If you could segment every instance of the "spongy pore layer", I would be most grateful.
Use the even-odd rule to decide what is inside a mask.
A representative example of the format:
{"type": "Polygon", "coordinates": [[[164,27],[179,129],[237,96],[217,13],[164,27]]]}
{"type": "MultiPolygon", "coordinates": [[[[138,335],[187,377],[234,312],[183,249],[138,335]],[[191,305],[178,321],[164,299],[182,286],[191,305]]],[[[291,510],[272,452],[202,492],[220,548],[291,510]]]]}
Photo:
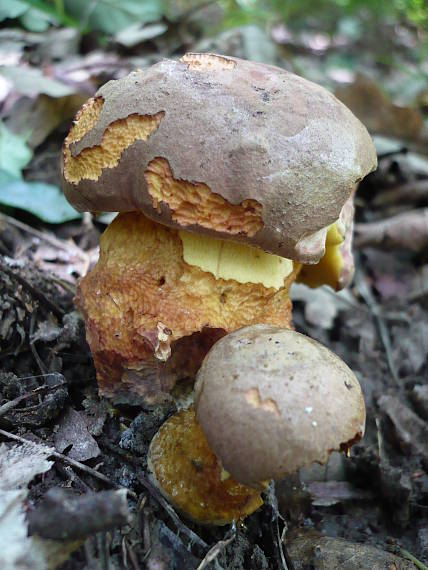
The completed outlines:
{"type": "Polygon", "coordinates": [[[267,323],[287,327],[291,326],[291,303],[289,299],[289,289],[297,274],[294,269],[284,278],[281,288],[267,287],[260,283],[240,283],[233,279],[216,278],[212,273],[185,262],[183,255],[183,245],[179,232],[156,223],[137,213],[126,213],[118,216],[105,231],[100,241],[100,257],[96,267],[80,282],[77,300],[85,315],[88,341],[95,361],[101,392],[104,385],[120,384],[125,370],[136,367],[153,357],[160,323],[168,333],[174,355],[174,342],[207,328],[229,332],[253,323],[267,323]]]}
{"type": "Polygon", "coordinates": [[[221,465],[208,444],[201,428],[195,417],[194,409],[180,411],[163,424],[153,440],[150,449],[150,463],[152,472],[159,487],[175,507],[197,522],[212,524],[228,524],[243,518],[253,512],[263,504],[259,491],[237,482],[230,478],[223,479],[221,465]]]}
{"type": "Polygon", "coordinates": [[[149,192],[152,198],[154,207],[158,209],[161,202],[167,204],[172,213],[172,219],[183,227],[196,225],[232,235],[240,234],[252,237],[263,227],[262,212],[262,205],[255,200],[251,199],[244,200],[241,204],[232,204],[220,195],[213,192],[206,184],[199,182],[190,182],[174,178],[169,162],[164,158],[159,157],[152,160],[147,167],[145,174],[149,192]]]}
{"type": "Polygon", "coordinates": [[[157,129],[165,113],[161,111],[154,115],[146,115],[132,114],[125,118],[113,121],[105,131],[100,144],[83,150],[77,156],[73,156],[71,150],[71,144],[82,139],[85,134],[91,130],[98,121],[103,105],[103,98],[93,98],[88,101],[77,117],[64,143],[64,176],[67,181],[76,184],[84,179],[97,181],[105,168],[113,168],[117,166],[123,152],[137,140],[147,140],[152,133],[157,129]]]}

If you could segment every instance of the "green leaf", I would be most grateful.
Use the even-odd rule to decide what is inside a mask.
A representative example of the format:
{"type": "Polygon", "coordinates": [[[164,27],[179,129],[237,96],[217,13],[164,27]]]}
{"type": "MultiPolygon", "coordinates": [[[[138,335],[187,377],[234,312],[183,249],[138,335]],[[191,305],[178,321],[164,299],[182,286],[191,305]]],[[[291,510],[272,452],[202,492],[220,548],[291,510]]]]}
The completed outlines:
{"type": "Polygon", "coordinates": [[[61,97],[75,93],[75,89],[65,84],[44,75],[40,69],[36,68],[20,66],[0,66],[0,74],[13,83],[15,90],[24,95],[33,97],[41,93],[54,97],[61,97]]]}
{"type": "Polygon", "coordinates": [[[141,43],[159,36],[165,33],[169,27],[165,24],[159,22],[154,24],[142,25],[139,23],[126,28],[117,33],[114,38],[116,42],[126,47],[133,47],[141,43]]]}
{"type": "Polygon", "coordinates": [[[95,0],[93,3],[86,0],[66,0],[65,5],[67,12],[75,18],[80,19],[81,27],[99,31],[110,34],[114,34],[136,23],[149,23],[159,20],[162,16],[161,0],[95,0]]]}
{"type": "Polygon", "coordinates": [[[52,224],[57,224],[81,218],[81,214],[74,209],[67,201],[64,195],[59,188],[51,184],[27,181],[15,177],[8,172],[0,169],[0,204],[5,206],[18,208],[26,211],[36,216],[43,221],[52,224]]]}
{"type": "Polygon", "coordinates": [[[51,24],[52,20],[49,16],[42,12],[36,9],[31,8],[20,17],[20,21],[24,28],[30,31],[35,32],[42,32],[47,30],[51,24]]]}
{"type": "Polygon", "coordinates": [[[13,133],[0,121],[0,169],[18,178],[21,178],[21,172],[30,161],[32,157],[32,152],[26,143],[26,139],[13,133]]]}
{"type": "Polygon", "coordinates": [[[2,0],[0,7],[0,22],[8,18],[12,19],[20,16],[24,14],[28,9],[28,3],[18,0],[2,0]]]}

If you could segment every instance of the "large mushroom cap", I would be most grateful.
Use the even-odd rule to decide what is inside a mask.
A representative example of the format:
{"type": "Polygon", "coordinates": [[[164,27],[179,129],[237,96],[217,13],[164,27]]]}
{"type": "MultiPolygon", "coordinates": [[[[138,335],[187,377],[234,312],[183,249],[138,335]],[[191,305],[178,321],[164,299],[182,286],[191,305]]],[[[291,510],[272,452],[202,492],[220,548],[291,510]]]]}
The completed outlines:
{"type": "Polygon", "coordinates": [[[63,184],[67,198],[79,211],[140,211],[153,220],[168,226],[247,243],[284,257],[307,263],[316,263],[324,253],[325,229],[339,218],[341,210],[356,183],[377,166],[375,150],[367,130],[341,102],[321,87],[279,68],[229,57],[210,54],[187,54],[178,61],[165,60],[143,71],[134,72],[120,80],[107,82],[80,111],[63,147],[63,184]]]}
{"type": "Polygon", "coordinates": [[[198,374],[195,389],[195,401],[197,416],[211,448],[234,479],[249,484],[273,478],[278,479],[314,462],[325,463],[333,450],[346,450],[363,436],[365,421],[365,408],[360,386],[354,374],[340,358],[319,343],[301,334],[269,325],[256,325],[241,329],[219,340],[208,353],[198,374]]]}

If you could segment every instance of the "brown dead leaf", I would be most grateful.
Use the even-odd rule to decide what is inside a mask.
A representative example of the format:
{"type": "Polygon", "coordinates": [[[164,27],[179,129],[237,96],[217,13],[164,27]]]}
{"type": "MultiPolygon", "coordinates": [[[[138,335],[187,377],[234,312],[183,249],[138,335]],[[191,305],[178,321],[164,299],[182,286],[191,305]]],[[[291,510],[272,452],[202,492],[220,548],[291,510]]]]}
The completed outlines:
{"type": "Polygon", "coordinates": [[[346,481],[318,481],[310,483],[307,487],[312,499],[312,504],[315,506],[330,506],[347,501],[357,501],[373,499],[373,495],[371,492],[359,489],[346,481]]]}
{"type": "Polygon", "coordinates": [[[63,122],[72,118],[87,98],[87,94],[73,94],[62,97],[55,98],[44,95],[39,95],[36,99],[32,99],[25,97],[20,98],[10,110],[10,116],[7,121],[7,127],[16,134],[26,135],[29,131],[31,133],[27,143],[31,148],[35,148],[39,145],[63,122]]]}
{"type": "Polygon", "coordinates": [[[389,422],[388,428],[384,430],[385,434],[392,439],[395,444],[407,455],[411,453],[421,455],[423,463],[428,466],[428,425],[413,411],[396,397],[388,395],[384,395],[377,401],[382,414],[389,422]]]}
{"type": "Polygon", "coordinates": [[[423,385],[415,385],[409,395],[409,396],[419,416],[428,422],[428,383],[423,385]]]}
{"type": "Polygon", "coordinates": [[[334,93],[345,105],[349,107],[366,126],[370,132],[407,140],[423,140],[428,143],[427,133],[424,128],[423,115],[416,109],[395,105],[388,96],[374,81],[360,73],[352,84],[340,86],[334,93]]]}
{"type": "Polygon", "coordinates": [[[420,252],[428,248],[428,208],[409,211],[383,220],[375,222],[355,225],[355,246],[359,248],[370,247],[393,250],[394,249],[407,249],[414,252],[420,252]]]}
{"type": "Polygon", "coordinates": [[[67,456],[78,461],[85,461],[97,457],[101,453],[96,441],[89,432],[88,427],[88,419],[85,413],[73,410],[71,407],[62,418],[59,423],[59,427],[55,437],[55,448],[61,453],[66,452],[67,456]]]}
{"type": "Polygon", "coordinates": [[[313,530],[308,531],[299,531],[287,540],[288,552],[296,570],[302,570],[310,567],[316,570],[338,569],[343,570],[414,570],[414,564],[395,555],[369,545],[349,542],[343,539],[324,536],[313,530]]]}
{"type": "Polygon", "coordinates": [[[428,201],[428,180],[426,178],[419,180],[413,180],[383,191],[376,195],[372,202],[374,206],[378,206],[399,205],[413,203],[417,204],[420,203],[426,204],[428,201]]]}

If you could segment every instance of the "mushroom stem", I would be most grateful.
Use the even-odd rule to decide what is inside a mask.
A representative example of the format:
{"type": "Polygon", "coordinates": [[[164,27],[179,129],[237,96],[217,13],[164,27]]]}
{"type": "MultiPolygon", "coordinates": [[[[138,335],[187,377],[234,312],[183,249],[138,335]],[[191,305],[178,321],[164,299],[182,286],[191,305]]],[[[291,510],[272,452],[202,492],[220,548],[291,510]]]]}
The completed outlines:
{"type": "MultiPolygon", "coordinates": [[[[148,402],[165,398],[174,385],[177,379],[195,375],[205,355],[215,341],[223,335],[249,324],[262,322],[291,327],[291,304],[289,290],[297,272],[297,267],[290,270],[286,261],[282,264],[278,262],[281,258],[260,252],[261,259],[267,259],[267,266],[255,264],[254,274],[256,282],[242,282],[232,278],[219,278],[197,266],[196,259],[199,250],[192,246],[195,239],[193,235],[183,240],[184,232],[168,228],[150,220],[141,213],[119,214],[101,237],[99,261],[96,266],[79,284],[77,302],[85,316],[88,342],[94,357],[100,390],[103,395],[114,396],[121,392],[132,399],[138,394],[148,402]],[[282,278],[282,287],[265,286],[262,281],[272,278],[278,283],[282,278]],[[271,267],[272,258],[279,269],[275,275],[271,267]],[[192,257],[193,265],[186,262],[186,255],[192,257]]],[[[242,267],[249,275],[248,261],[256,250],[239,244],[236,251],[245,260],[234,270],[234,258],[225,264],[225,271],[238,277],[244,274],[242,267]],[[251,252],[246,258],[244,253],[247,249],[251,252]]],[[[212,255],[215,264],[219,265],[218,247],[205,247],[205,261],[212,255]]]]}

